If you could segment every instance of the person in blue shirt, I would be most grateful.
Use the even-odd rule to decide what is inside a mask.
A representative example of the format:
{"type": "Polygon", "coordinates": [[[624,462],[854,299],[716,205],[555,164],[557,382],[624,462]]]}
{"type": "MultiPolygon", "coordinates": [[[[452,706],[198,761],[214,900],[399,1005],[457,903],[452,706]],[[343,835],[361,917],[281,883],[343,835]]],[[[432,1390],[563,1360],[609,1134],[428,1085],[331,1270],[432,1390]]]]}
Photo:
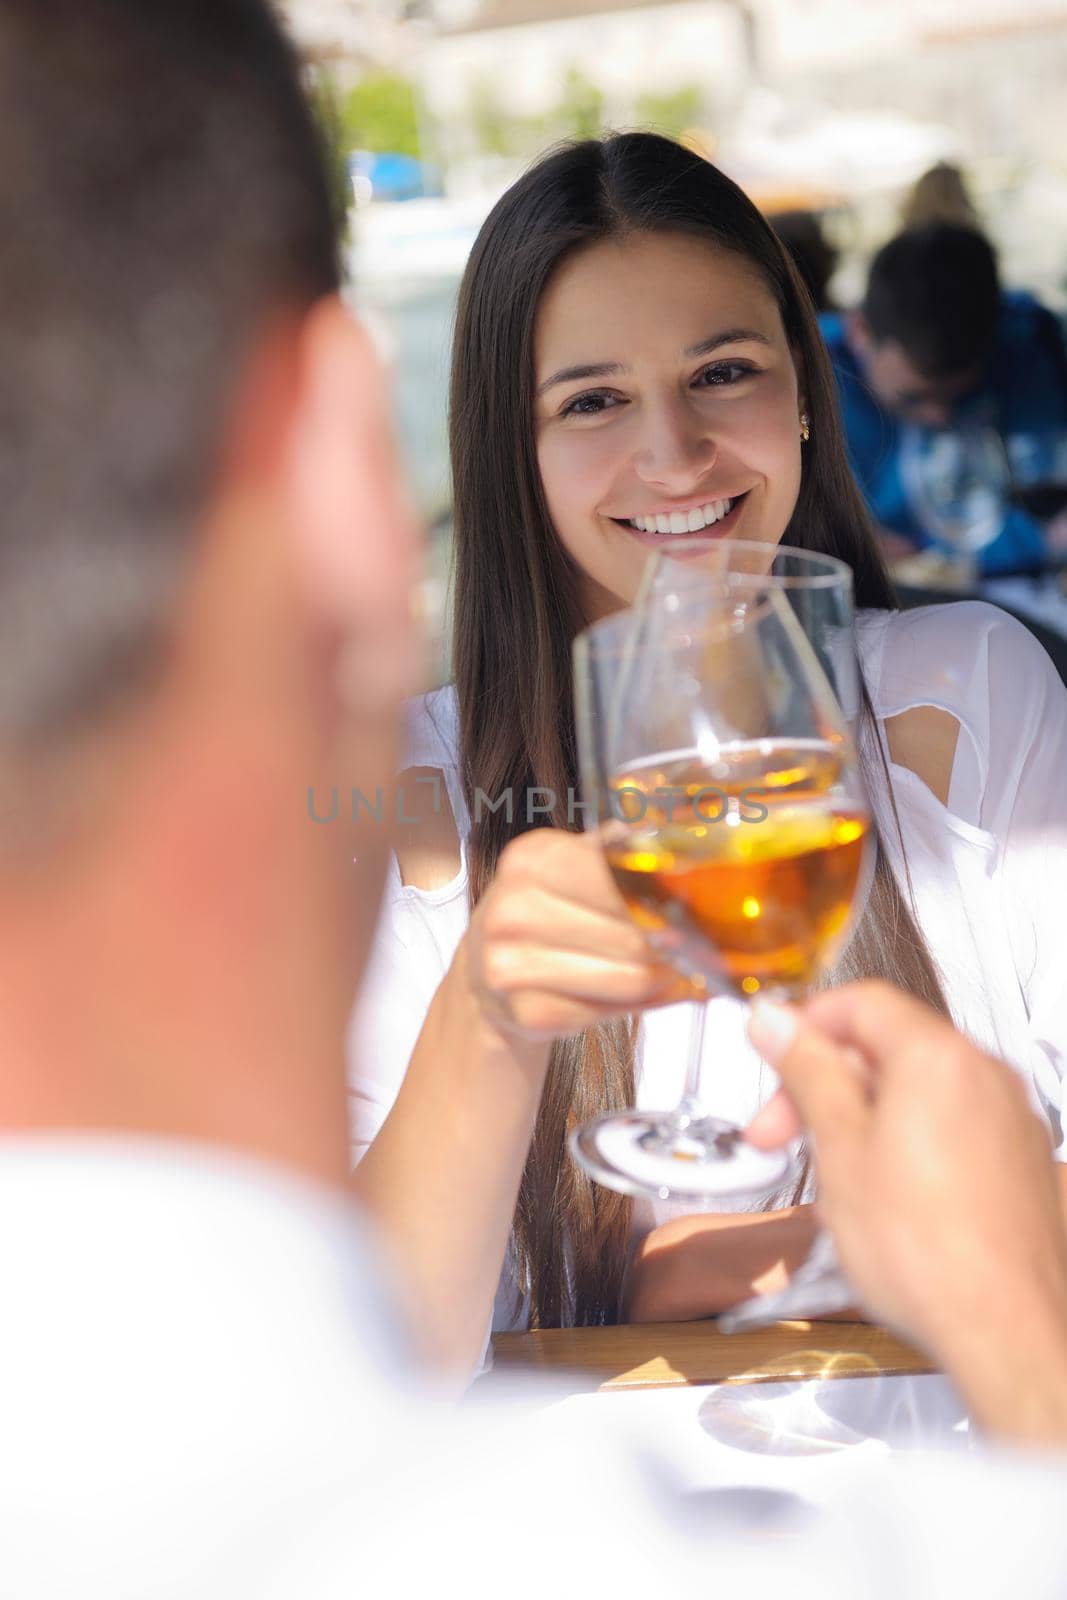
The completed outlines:
{"type": "Polygon", "coordinates": [[[956,512],[969,531],[979,571],[985,575],[1037,570],[1051,558],[1067,553],[1067,510],[1058,509],[1044,522],[1014,500],[1020,487],[1065,478],[1063,455],[1067,442],[1067,352],[1057,319],[1028,293],[1001,291],[994,251],[981,232],[959,224],[934,223],[898,234],[874,257],[862,307],[848,314],[824,314],[820,319],[836,376],[851,465],[885,537],[887,553],[952,543],[921,480],[931,464],[967,454],[969,482],[958,492],[965,510],[956,512]],[[989,481],[977,489],[973,477],[985,471],[989,481]]]}

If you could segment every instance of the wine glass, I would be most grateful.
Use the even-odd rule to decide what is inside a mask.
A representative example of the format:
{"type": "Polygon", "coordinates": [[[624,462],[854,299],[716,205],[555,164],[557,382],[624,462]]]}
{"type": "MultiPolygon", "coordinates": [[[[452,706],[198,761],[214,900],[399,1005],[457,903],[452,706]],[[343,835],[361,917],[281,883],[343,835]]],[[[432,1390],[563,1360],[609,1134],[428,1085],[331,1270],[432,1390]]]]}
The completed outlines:
{"type": "Polygon", "coordinates": [[[664,537],[647,563],[633,610],[655,601],[674,606],[672,597],[709,584],[727,586],[738,605],[772,588],[782,593],[812,648],[850,729],[855,724],[860,705],[860,677],[855,648],[851,569],[840,559],[790,546],[739,539],[719,539],[696,535],[664,537]]]}
{"type": "MultiPolygon", "coordinates": [[[[847,721],[859,698],[851,622],[851,573],[841,562],[784,547],[690,538],[670,542],[652,561],[632,609],[589,628],[575,644],[577,723],[586,815],[595,814],[609,864],[631,914],[656,949],[690,982],[696,1000],[683,1097],[674,1111],[610,1113],[572,1133],[571,1152],[600,1182],[624,1192],[697,1200],[772,1193],[791,1170],[787,1153],[757,1151],[706,1105],[700,1080],[705,999],[713,994],[793,1000],[807,994],[840,949],[873,867],[871,818],[847,721]]],[[[854,1299],[843,1280],[827,1283],[828,1241],[820,1241],[807,1288],[810,1309],[840,1309],[854,1299]]],[[[745,1306],[732,1313],[742,1320],[774,1320],[745,1306]]],[[[805,1295],[804,1268],[790,1287],[805,1295]]]]}
{"type": "Polygon", "coordinates": [[[1016,429],[1006,437],[1005,444],[1011,471],[1011,497],[1013,502],[1041,521],[1048,521],[1067,509],[1067,428],[1062,425],[1037,423],[1028,427],[1016,429]]]}
{"type": "Polygon", "coordinates": [[[907,424],[902,430],[899,459],[902,482],[915,512],[928,534],[948,552],[961,573],[973,578],[977,554],[997,538],[1007,514],[1012,488],[1012,475],[1004,443],[995,427],[979,421],[970,421],[934,431],[907,424]]]}

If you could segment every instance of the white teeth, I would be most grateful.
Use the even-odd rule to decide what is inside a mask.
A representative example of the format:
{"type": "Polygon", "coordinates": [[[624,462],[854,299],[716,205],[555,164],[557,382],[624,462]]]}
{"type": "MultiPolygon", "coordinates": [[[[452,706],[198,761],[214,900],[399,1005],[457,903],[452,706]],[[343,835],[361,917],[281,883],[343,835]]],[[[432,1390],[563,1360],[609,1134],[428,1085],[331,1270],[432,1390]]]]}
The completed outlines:
{"type": "Polygon", "coordinates": [[[724,499],[708,503],[702,508],[696,508],[686,513],[678,512],[630,519],[631,525],[640,531],[648,533],[673,534],[696,532],[723,519],[736,503],[732,500],[724,499]]]}

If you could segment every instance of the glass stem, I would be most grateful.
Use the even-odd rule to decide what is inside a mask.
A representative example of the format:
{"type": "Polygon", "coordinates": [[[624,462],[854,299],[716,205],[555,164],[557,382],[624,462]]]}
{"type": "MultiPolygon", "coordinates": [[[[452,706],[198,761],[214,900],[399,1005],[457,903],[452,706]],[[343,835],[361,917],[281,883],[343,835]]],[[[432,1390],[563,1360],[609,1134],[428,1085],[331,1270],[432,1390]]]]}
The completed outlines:
{"type": "Polygon", "coordinates": [[[677,1112],[679,1123],[683,1126],[700,1119],[704,1114],[700,1095],[702,1062],[705,1026],[706,1001],[691,1002],[690,1023],[685,1080],[682,1098],[677,1112]]]}

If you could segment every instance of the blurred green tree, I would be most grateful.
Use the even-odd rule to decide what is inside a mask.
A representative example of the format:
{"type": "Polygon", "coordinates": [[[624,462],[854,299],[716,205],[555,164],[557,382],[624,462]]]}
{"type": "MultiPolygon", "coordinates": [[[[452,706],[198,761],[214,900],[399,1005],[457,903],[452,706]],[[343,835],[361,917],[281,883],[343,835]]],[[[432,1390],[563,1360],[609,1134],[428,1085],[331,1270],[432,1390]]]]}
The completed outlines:
{"type": "Polygon", "coordinates": [[[603,130],[604,96],[600,89],[578,67],[570,67],[565,75],[561,97],[553,117],[559,124],[564,136],[577,139],[596,138],[603,130]]]}
{"type": "Polygon", "coordinates": [[[704,119],[706,111],[705,96],[699,85],[689,84],[667,94],[645,93],[638,98],[635,108],[635,121],[638,126],[653,129],[674,139],[704,119]]]}
{"type": "Polygon", "coordinates": [[[347,238],[349,207],[353,196],[347,168],[347,157],[349,145],[341,103],[336,83],[329,74],[317,70],[308,83],[309,97],[322,142],[336,227],[339,238],[347,238]]]}
{"type": "Polygon", "coordinates": [[[522,154],[525,142],[523,120],[503,108],[492,84],[480,79],[472,86],[468,102],[467,112],[478,148],[488,155],[506,157],[522,154]]]}
{"type": "Polygon", "coordinates": [[[420,146],[415,87],[411,81],[399,74],[384,71],[367,74],[345,96],[342,106],[343,123],[349,147],[378,152],[395,152],[419,158],[420,146]]]}
{"type": "Polygon", "coordinates": [[[496,84],[487,80],[478,81],[472,87],[467,107],[467,115],[479,149],[488,154],[511,158],[529,159],[558,139],[583,139],[598,136],[604,129],[604,96],[599,87],[576,66],[565,72],[558,100],[541,115],[522,114],[511,111],[501,101],[496,84]]]}

